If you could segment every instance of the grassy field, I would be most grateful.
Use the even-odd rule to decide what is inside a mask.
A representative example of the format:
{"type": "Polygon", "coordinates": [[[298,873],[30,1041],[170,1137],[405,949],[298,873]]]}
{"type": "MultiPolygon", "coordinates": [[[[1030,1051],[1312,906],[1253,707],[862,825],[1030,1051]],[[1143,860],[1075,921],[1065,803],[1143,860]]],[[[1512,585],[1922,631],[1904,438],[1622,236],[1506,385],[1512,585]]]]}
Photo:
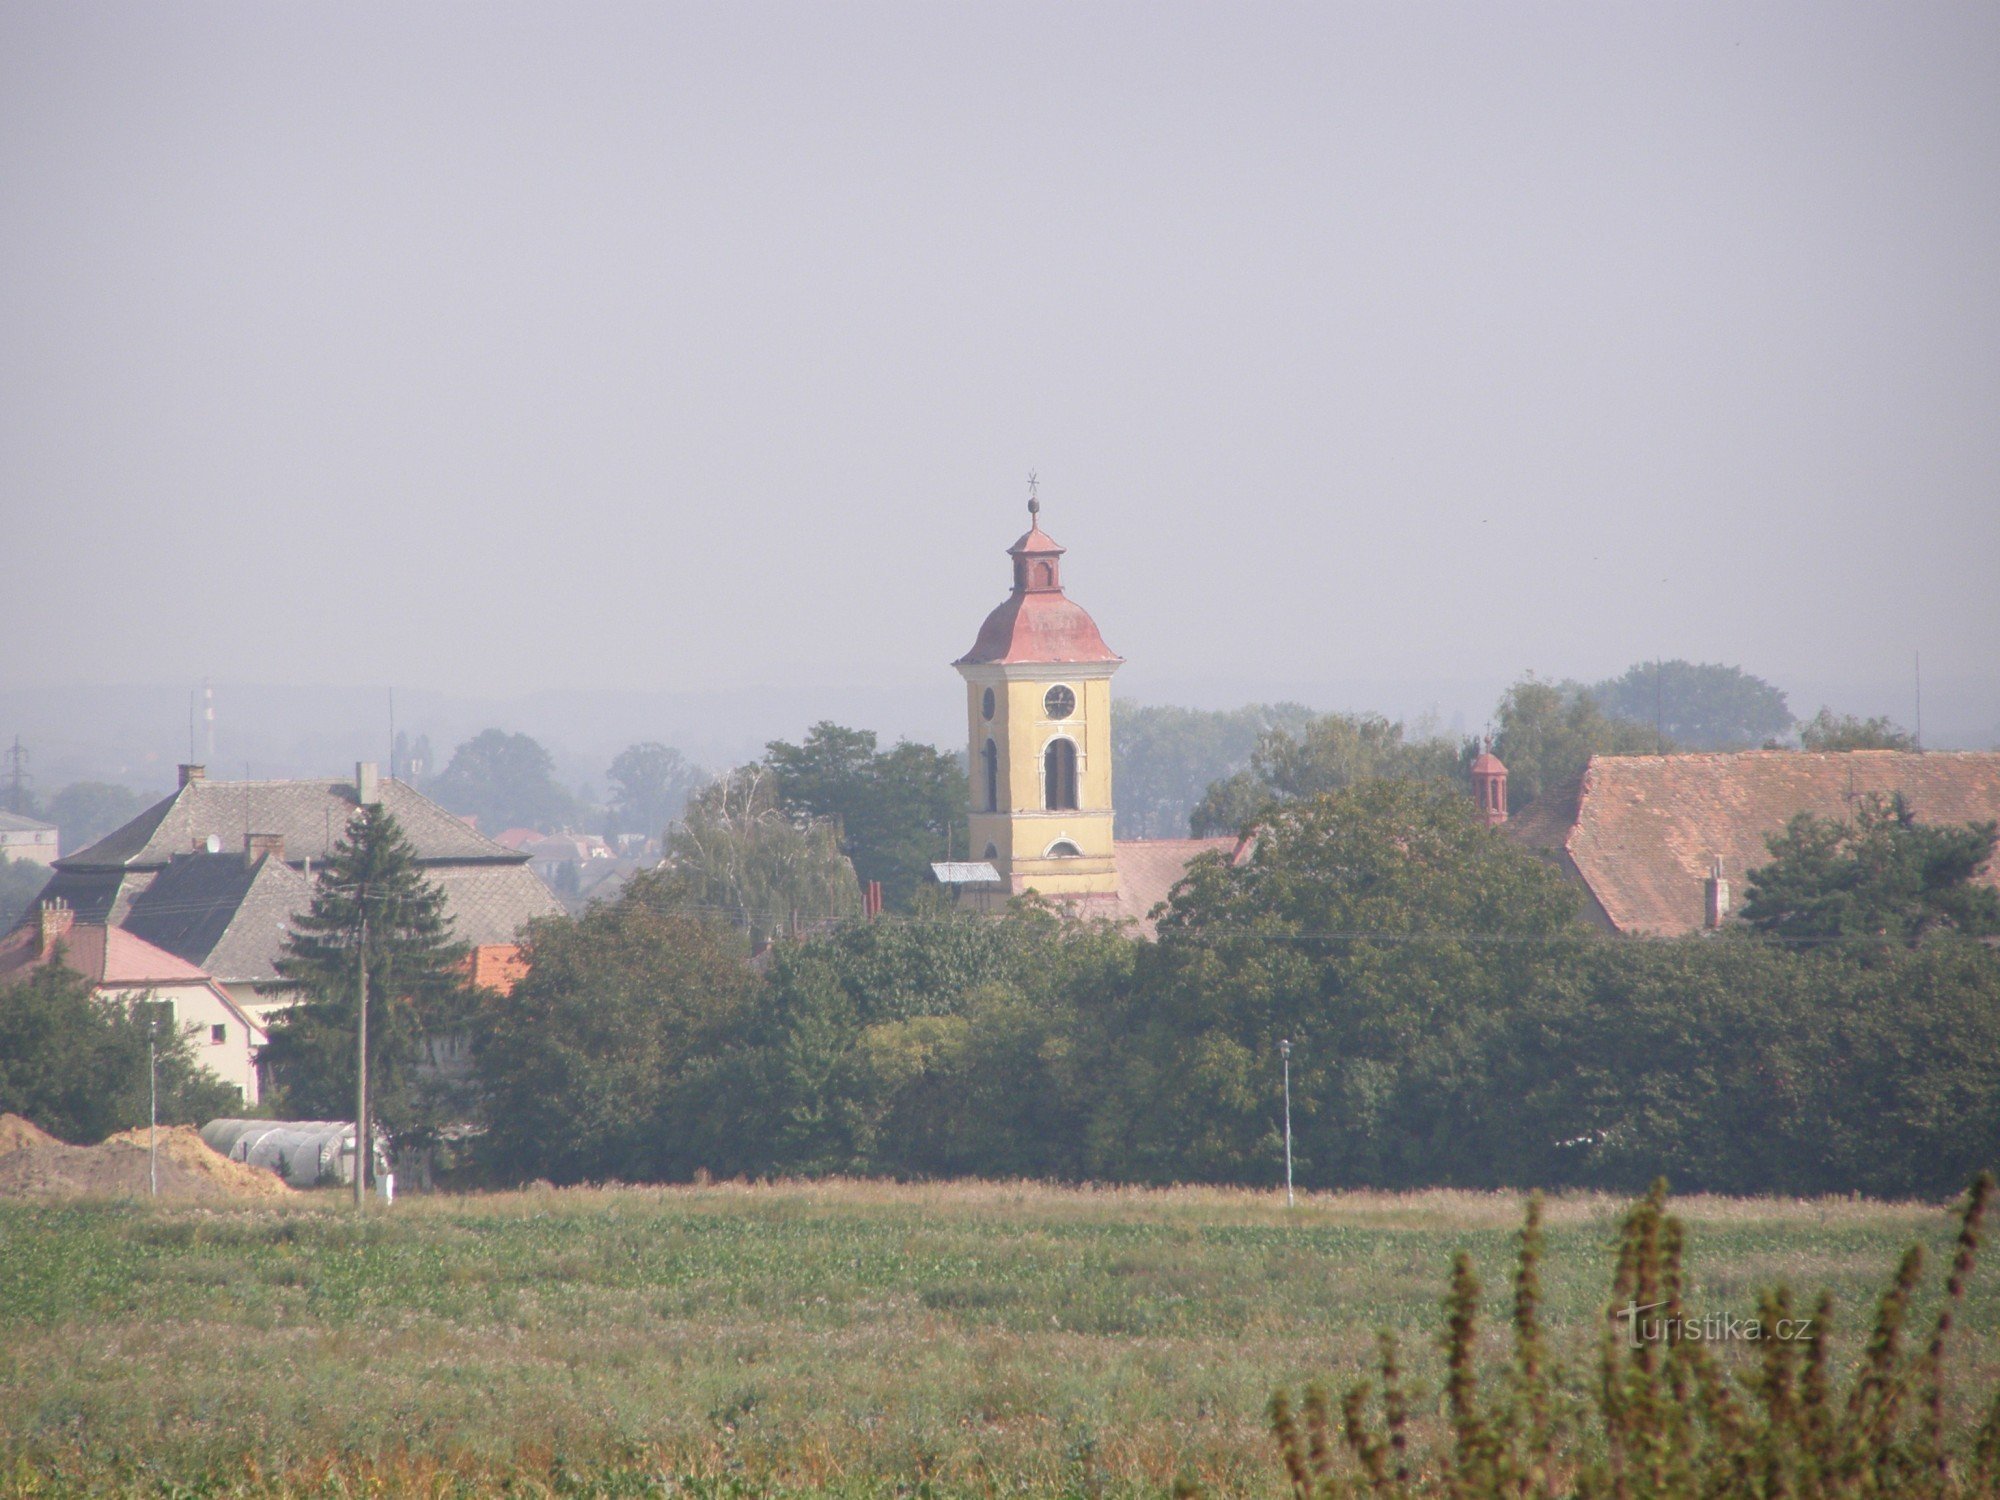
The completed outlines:
{"type": "MultiPolygon", "coordinates": [[[[1281,1483],[1261,1414],[1274,1385],[1362,1374],[1378,1327],[1397,1330],[1435,1418],[1440,1300],[1452,1252],[1468,1247],[1479,1262],[1500,1348],[1518,1201],[1463,1193],[1282,1198],[1227,1191],[1067,1191],[1036,1186],[832,1184],[536,1192],[409,1201],[361,1218],[329,1197],[274,1207],[152,1209],[132,1204],[0,1205],[0,1485],[11,1491],[303,1492],[331,1488],[438,1493],[493,1485],[724,1494],[779,1488],[922,1494],[1158,1492],[1187,1476],[1218,1492],[1276,1493],[1281,1483]]],[[[1748,1314],[1765,1285],[1836,1291],[1847,1353],[1903,1245],[1946,1246],[1952,1227],[1939,1207],[1694,1199],[1675,1205],[1690,1227],[1694,1309],[1748,1314]]],[[[1574,1196],[1550,1204],[1546,1317],[1581,1378],[1602,1322],[1619,1201],[1574,1196]]],[[[2000,1266],[1976,1277],[1954,1371],[1958,1393],[2000,1382],[2000,1266]]]]}

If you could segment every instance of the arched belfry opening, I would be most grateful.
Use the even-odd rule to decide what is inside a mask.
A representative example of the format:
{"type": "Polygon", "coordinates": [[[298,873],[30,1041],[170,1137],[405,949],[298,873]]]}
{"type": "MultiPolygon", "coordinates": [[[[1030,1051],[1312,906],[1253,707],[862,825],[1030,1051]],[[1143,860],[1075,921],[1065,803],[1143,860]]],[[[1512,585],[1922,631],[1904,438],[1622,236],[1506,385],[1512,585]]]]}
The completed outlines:
{"type": "Polygon", "coordinates": [[[1078,765],[1076,745],[1068,738],[1058,738],[1050,742],[1044,753],[1044,807],[1048,810],[1075,810],[1078,806],[1078,765]]]}

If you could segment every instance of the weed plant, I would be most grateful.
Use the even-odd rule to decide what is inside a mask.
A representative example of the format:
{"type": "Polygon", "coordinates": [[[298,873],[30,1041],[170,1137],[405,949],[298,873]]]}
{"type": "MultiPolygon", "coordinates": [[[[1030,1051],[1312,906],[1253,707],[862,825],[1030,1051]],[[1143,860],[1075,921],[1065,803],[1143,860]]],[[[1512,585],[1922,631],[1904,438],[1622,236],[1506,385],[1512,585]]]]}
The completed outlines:
{"type": "Polygon", "coordinates": [[[1543,1205],[1538,1195],[1529,1202],[1513,1281],[1512,1351],[1496,1375],[1482,1375],[1479,1346],[1480,1287],[1468,1252],[1454,1257],[1443,1338],[1449,1437],[1421,1468],[1412,1464],[1406,1391],[1393,1334],[1379,1337],[1379,1392],[1367,1379],[1348,1386],[1336,1411],[1323,1384],[1307,1388],[1301,1417],[1282,1388],[1271,1400],[1269,1416],[1294,1500],[1441,1497],[1463,1500],[1698,1500],[1722,1496],[1754,1500],[1966,1500],[2000,1494],[2000,1391],[1974,1432],[1950,1434],[1946,1412],[1946,1353],[1971,1273],[1995,1180],[1984,1173],[1966,1194],[1941,1299],[1926,1338],[1911,1340],[1912,1304],[1922,1277],[1924,1250],[1912,1244],[1878,1302],[1867,1341],[1843,1387],[1831,1357],[1832,1295],[1820,1292],[1807,1314],[1784,1284],[1762,1295],[1755,1319],[1726,1323],[1699,1318],[1688,1307],[1684,1225],[1666,1210],[1666,1186],[1660,1182],[1624,1219],[1594,1381],[1581,1397],[1553,1361],[1542,1321],[1543,1205]],[[1731,1369],[1710,1329],[1747,1337],[1755,1355],[1746,1369],[1731,1369]]]}

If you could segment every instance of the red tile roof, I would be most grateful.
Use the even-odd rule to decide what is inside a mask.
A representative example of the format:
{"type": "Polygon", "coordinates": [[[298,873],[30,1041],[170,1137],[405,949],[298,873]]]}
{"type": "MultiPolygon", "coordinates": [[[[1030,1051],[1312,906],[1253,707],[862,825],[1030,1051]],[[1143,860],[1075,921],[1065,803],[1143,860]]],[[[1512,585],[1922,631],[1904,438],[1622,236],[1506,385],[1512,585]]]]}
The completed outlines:
{"type": "Polygon", "coordinates": [[[468,957],[470,980],[473,986],[508,995],[526,974],[528,967],[517,944],[488,944],[474,947],[468,957]]]}
{"type": "MultiPolygon", "coordinates": [[[[1058,561],[1065,550],[1040,528],[1038,518],[1031,520],[1031,528],[1007,550],[1014,559],[1014,591],[983,622],[973,648],[954,665],[1021,663],[1115,663],[1123,660],[1107,646],[1090,615],[1062,593],[1058,561]]],[[[1031,501],[1031,518],[1040,507],[1031,501]]]]}
{"type": "Polygon", "coordinates": [[[1118,662],[1123,660],[1109,648],[1089,614],[1060,592],[1023,591],[1014,593],[985,618],[973,647],[957,664],[1118,662]]]}
{"type": "MultiPolygon", "coordinates": [[[[1746,873],[1771,861],[1766,841],[1798,813],[1849,820],[1862,797],[1900,793],[1920,822],[1941,823],[2000,820],[2000,753],[1863,751],[1836,753],[1758,751],[1639,757],[1592,757],[1573,805],[1554,793],[1506,827],[1513,837],[1557,851],[1586,887],[1609,925],[1626,932],[1665,936],[1699,930],[1703,924],[1703,882],[1717,859],[1739,905],[1746,873]]],[[[1989,868],[1980,878],[2000,888],[2000,870],[1989,868]]]]}
{"type": "Polygon", "coordinates": [[[207,972],[123,929],[98,923],[75,924],[59,937],[54,948],[41,948],[41,926],[33,921],[0,939],[0,983],[48,963],[58,947],[64,954],[65,965],[97,985],[122,987],[155,984],[209,984],[207,972]]]}
{"type": "Polygon", "coordinates": [[[1247,856],[1249,842],[1232,835],[1222,837],[1146,840],[1121,840],[1114,842],[1114,860],[1118,881],[1119,916],[1136,924],[1138,932],[1149,938],[1155,935],[1156,925],[1151,916],[1153,909],[1165,900],[1195,856],[1212,851],[1221,853],[1238,863],[1247,856]]]}

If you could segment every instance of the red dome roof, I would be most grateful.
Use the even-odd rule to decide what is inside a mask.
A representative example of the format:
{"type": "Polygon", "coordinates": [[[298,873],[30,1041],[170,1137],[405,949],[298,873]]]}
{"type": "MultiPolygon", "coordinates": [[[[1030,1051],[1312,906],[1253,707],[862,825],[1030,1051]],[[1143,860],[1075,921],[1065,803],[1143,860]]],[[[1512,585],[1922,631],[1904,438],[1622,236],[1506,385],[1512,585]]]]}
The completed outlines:
{"type": "Polygon", "coordinates": [[[1107,646],[1089,614],[1062,593],[1059,569],[1063,548],[1039,526],[1037,503],[1030,501],[1031,528],[1007,550],[1014,559],[1015,580],[1013,594],[988,615],[971,650],[954,665],[1010,663],[1053,663],[1118,662],[1123,660],[1107,646]]]}
{"type": "Polygon", "coordinates": [[[1503,762],[1488,747],[1475,759],[1470,768],[1470,773],[1474,776],[1492,774],[1506,775],[1508,771],[1503,762]]]}

